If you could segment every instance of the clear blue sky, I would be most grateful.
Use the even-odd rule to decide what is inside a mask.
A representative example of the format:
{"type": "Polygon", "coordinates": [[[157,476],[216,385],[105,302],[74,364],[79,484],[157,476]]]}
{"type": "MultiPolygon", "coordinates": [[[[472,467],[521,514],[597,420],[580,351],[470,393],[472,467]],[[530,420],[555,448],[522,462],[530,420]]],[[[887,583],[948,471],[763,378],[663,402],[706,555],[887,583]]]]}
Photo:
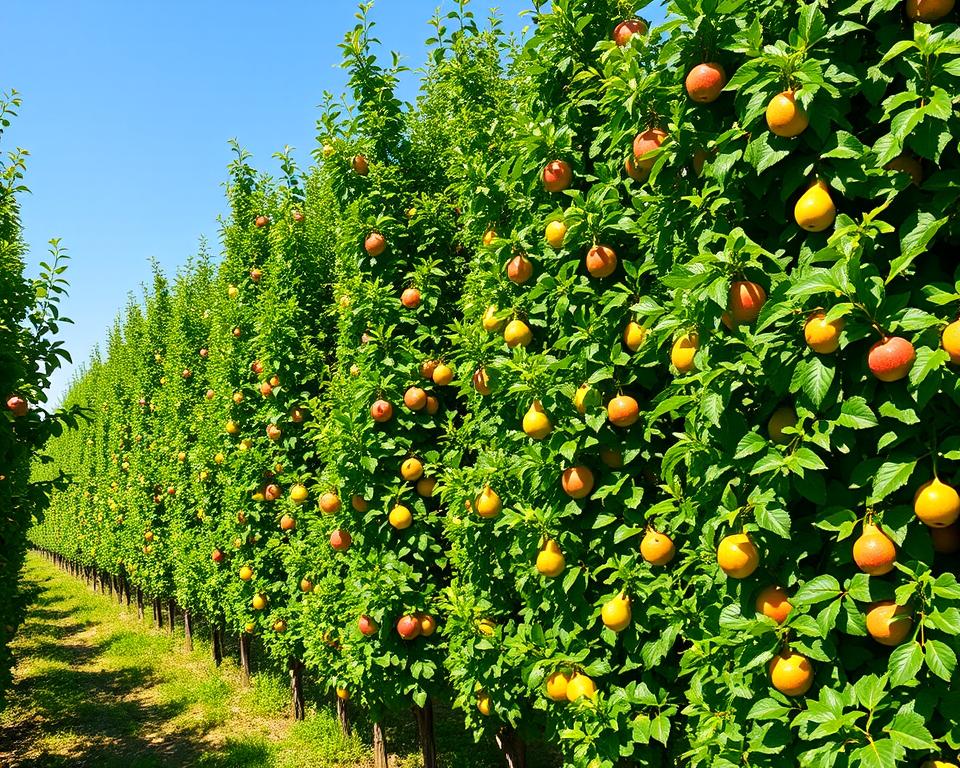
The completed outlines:
{"type": "MultiPolygon", "coordinates": [[[[77,324],[65,327],[62,335],[76,363],[85,361],[127,299],[149,276],[149,259],[155,258],[171,272],[196,250],[199,237],[205,234],[214,253],[219,253],[216,218],[224,209],[222,184],[230,158],[227,140],[235,136],[253,155],[258,167],[274,170],[273,152],[291,144],[301,165],[308,165],[323,91],[342,93],[345,81],[337,45],[355,22],[355,0],[246,0],[138,2],[127,0],[3,0],[4,51],[0,52],[0,90],[18,89],[26,103],[4,140],[8,150],[15,144],[31,151],[26,182],[33,193],[23,200],[23,217],[32,265],[45,256],[50,237],[60,237],[73,258],[68,276],[72,287],[63,312],[77,324]]],[[[427,23],[438,4],[450,9],[453,0],[379,0],[372,13],[385,51],[398,50],[412,69],[422,67],[431,30],[427,23]]],[[[533,5],[529,0],[472,0],[473,11],[483,19],[493,5],[499,8],[507,29],[518,31],[527,23],[518,14],[533,5]]],[[[411,72],[404,82],[402,98],[414,98],[418,75],[411,72]]],[[[67,369],[56,378],[52,394],[56,401],[73,372],[67,369]]]]}

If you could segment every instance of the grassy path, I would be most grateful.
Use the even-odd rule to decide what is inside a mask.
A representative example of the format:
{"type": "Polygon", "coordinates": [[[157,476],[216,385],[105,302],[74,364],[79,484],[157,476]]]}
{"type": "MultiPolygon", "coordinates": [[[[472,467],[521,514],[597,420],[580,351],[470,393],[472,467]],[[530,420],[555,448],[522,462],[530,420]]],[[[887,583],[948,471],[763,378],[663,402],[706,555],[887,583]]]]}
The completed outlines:
{"type": "MultiPolygon", "coordinates": [[[[6,712],[0,713],[0,768],[184,768],[337,768],[369,765],[367,751],[359,739],[345,740],[328,708],[313,711],[304,723],[292,723],[286,716],[288,697],[282,678],[256,675],[252,688],[242,688],[236,667],[228,661],[218,670],[213,664],[208,647],[201,644],[192,654],[182,651],[182,640],[138,622],[135,610],[123,609],[35,555],[30,557],[26,571],[27,589],[34,592],[33,607],[13,646],[18,662],[6,712]]],[[[417,760],[411,755],[397,761],[397,766],[414,766],[417,760]]]]}

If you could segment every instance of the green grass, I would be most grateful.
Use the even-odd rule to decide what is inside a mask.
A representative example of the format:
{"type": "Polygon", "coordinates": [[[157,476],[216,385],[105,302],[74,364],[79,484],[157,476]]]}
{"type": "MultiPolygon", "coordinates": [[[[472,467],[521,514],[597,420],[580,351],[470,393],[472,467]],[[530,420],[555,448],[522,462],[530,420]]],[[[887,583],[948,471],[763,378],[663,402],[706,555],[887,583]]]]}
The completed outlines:
{"type": "MultiPolygon", "coordinates": [[[[183,648],[183,635],[154,629],[149,620],[138,622],[135,608],[122,607],[35,555],[28,557],[24,585],[33,598],[30,612],[13,645],[18,664],[7,710],[0,712],[0,767],[9,768],[368,768],[372,763],[369,747],[370,723],[356,712],[352,737],[343,736],[330,701],[309,701],[306,721],[291,721],[288,675],[259,670],[245,688],[235,661],[228,657],[219,668],[214,664],[209,644],[201,638],[189,654],[183,648]]],[[[442,768],[489,768],[504,764],[492,742],[475,744],[456,714],[437,702],[436,734],[442,768]]],[[[391,768],[420,768],[421,763],[412,716],[402,712],[386,723],[387,742],[392,751],[391,768]]],[[[541,748],[530,748],[529,768],[559,765],[555,756],[541,748]]]]}

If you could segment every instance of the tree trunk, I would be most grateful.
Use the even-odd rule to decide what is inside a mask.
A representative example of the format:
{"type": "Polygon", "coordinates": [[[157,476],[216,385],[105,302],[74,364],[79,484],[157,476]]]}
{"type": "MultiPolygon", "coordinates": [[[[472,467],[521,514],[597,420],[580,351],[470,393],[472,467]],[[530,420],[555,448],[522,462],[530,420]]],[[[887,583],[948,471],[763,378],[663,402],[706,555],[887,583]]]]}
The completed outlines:
{"type": "Polygon", "coordinates": [[[240,635],[239,645],[240,647],[240,667],[242,684],[246,687],[250,685],[251,679],[250,654],[250,647],[251,643],[250,635],[245,632],[240,635]]]}
{"type": "Polygon", "coordinates": [[[193,648],[192,627],[192,620],[190,610],[184,610],[183,615],[183,620],[185,640],[185,650],[188,652],[192,652],[193,648]]]}
{"type": "Polygon", "coordinates": [[[139,620],[142,622],[144,618],[144,602],[142,589],[139,587],[137,587],[136,594],[136,599],[138,615],[139,620]]]}
{"type": "Polygon", "coordinates": [[[96,568],[93,568],[92,583],[93,592],[95,593],[98,592],[98,572],[96,568]]]}
{"type": "Polygon", "coordinates": [[[107,574],[106,577],[107,587],[107,591],[111,600],[114,598],[114,580],[112,574],[107,574]]]}
{"type": "Polygon", "coordinates": [[[516,731],[507,726],[501,728],[496,737],[496,743],[503,753],[507,763],[508,768],[525,768],[525,744],[516,731]]]}
{"type": "Polygon", "coordinates": [[[217,624],[211,624],[212,644],[212,649],[215,665],[219,667],[222,662],[222,653],[220,632],[217,624]]]}
{"type": "Polygon", "coordinates": [[[128,608],[131,604],[131,594],[130,583],[125,576],[121,576],[123,582],[126,602],[128,608]]]}
{"type": "Polygon", "coordinates": [[[154,608],[157,628],[162,629],[164,628],[164,619],[162,602],[160,598],[154,598],[154,608]]]}
{"type": "Polygon", "coordinates": [[[375,722],[373,725],[373,746],[374,768],[388,768],[387,751],[385,736],[381,722],[375,722]]]}
{"type": "Polygon", "coordinates": [[[338,696],[336,699],[337,711],[337,715],[343,735],[348,738],[351,734],[351,726],[348,709],[348,702],[342,699],[338,696]]]}
{"type": "Polygon", "coordinates": [[[433,708],[431,699],[428,697],[423,707],[413,705],[413,711],[416,721],[419,741],[421,746],[424,768],[437,768],[437,759],[434,732],[433,708]]]}
{"type": "Polygon", "coordinates": [[[170,633],[173,633],[175,628],[176,610],[176,605],[175,600],[171,598],[168,602],[168,609],[169,625],[168,629],[170,633]]]}
{"type": "Polygon", "coordinates": [[[303,665],[301,661],[294,656],[290,656],[288,663],[288,667],[291,680],[292,704],[292,716],[297,721],[301,721],[305,719],[305,701],[303,689],[303,665]]]}

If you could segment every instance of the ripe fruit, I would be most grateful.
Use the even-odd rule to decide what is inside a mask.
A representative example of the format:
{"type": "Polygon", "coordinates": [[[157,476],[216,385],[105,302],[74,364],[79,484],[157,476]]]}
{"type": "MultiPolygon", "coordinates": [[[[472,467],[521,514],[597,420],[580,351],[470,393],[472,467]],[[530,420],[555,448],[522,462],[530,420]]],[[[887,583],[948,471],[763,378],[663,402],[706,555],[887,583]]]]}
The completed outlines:
{"type": "Polygon", "coordinates": [[[516,254],[507,264],[506,269],[508,278],[513,282],[517,284],[522,284],[528,281],[532,277],[533,267],[529,259],[523,254],[516,254]]]}
{"type": "Polygon", "coordinates": [[[586,404],[585,400],[591,389],[588,384],[585,383],[579,386],[574,395],[573,400],[575,407],[580,414],[584,415],[586,411],[586,404]]]}
{"type": "Polygon", "coordinates": [[[764,288],[760,285],[751,281],[733,281],[729,291],[729,311],[734,322],[738,324],[754,322],[759,315],[767,297],[764,288]]]}
{"type": "Polygon", "coordinates": [[[253,597],[252,602],[252,606],[254,610],[264,610],[268,604],[268,599],[263,593],[259,593],[253,597]]]}
{"type": "Polygon", "coordinates": [[[921,766],[921,768],[958,768],[957,763],[937,759],[925,761],[921,766]]]}
{"type": "Polygon", "coordinates": [[[547,192],[552,193],[560,192],[568,188],[572,182],[572,170],[570,166],[566,161],[560,160],[555,160],[548,163],[545,167],[542,174],[543,187],[547,192]]]}
{"type": "Polygon", "coordinates": [[[654,128],[650,128],[636,136],[633,143],[634,162],[634,166],[638,171],[649,172],[652,168],[656,160],[656,156],[648,156],[652,151],[660,147],[667,135],[664,131],[654,128]]]}
{"type": "Polygon", "coordinates": [[[256,628],[255,622],[246,622],[244,629],[247,634],[253,634],[256,628]]]}
{"type": "Polygon", "coordinates": [[[866,628],[871,637],[879,643],[888,646],[895,646],[903,642],[910,633],[913,623],[910,609],[906,606],[898,605],[893,601],[887,600],[873,603],[868,610],[866,617],[866,628]]]}
{"type": "Polygon", "coordinates": [[[567,225],[561,220],[556,220],[548,223],[545,233],[545,237],[549,245],[555,249],[560,249],[563,245],[567,231],[567,225]]]}
{"type": "Polygon", "coordinates": [[[793,138],[802,133],[809,126],[809,120],[805,111],[796,101],[794,91],[784,91],[771,99],[766,109],[766,121],[770,130],[776,135],[787,138],[793,138]]]}
{"type": "Polygon", "coordinates": [[[397,504],[390,511],[388,518],[390,525],[399,530],[403,530],[409,528],[412,524],[413,518],[411,511],[405,505],[397,504]]]}
{"type": "Polygon", "coordinates": [[[421,304],[421,293],[417,288],[409,287],[404,290],[401,295],[401,302],[404,307],[410,309],[415,309],[421,304]]]}
{"type": "Polygon", "coordinates": [[[954,488],[942,482],[936,477],[919,488],[914,500],[914,510],[917,517],[928,526],[936,528],[942,528],[952,525],[960,516],[960,496],[954,488]]]}
{"type": "Polygon", "coordinates": [[[419,621],[421,630],[421,636],[426,637],[430,637],[435,633],[437,625],[436,619],[431,614],[420,613],[416,615],[419,621]]]}
{"type": "Polygon", "coordinates": [[[358,621],[358,628],[361,634],[368,637],[376,634],[379,628],[375,621],[370,617],[366,615],[362,615],[358,621]]]}
{"type": "Polygon", "coordinates": [[[960,319],[951,323],[945,327],[941,336],[941,347],[949,353],[951,363],[960,364],[960,319]]]}
{"type": "Polygon", "coordinates": [[[496,626],[494,622],[490,619],[486,618],[480,620],[477,624],[478,631],[481,635],[489,637],[494,635],[496,626]]]}
{"type": "Polygon", "coordinates": [[[262,396],[267,397],[273,394],[273,389],[269,382],[263,382],[260,386],[260,392],[262,396]]]}
{"type": "Polygon", "coordinates": [[[641,346],[647,335],[647,329],[633,321],[630,321],[623,330],[623,342],[631,351],[635,351],[641,346]]]}
{"type": "Polygon", "coordinates": [[[370,257],[377,257],[384,253],[387,247],[387,242],[384,236],[378,232],[372,232],[365,238],[364,245],[364,249],[370,257]]]}
{"type": "Polygon", "coordinates": [[[490,305],[485,311],[482,320],[482,325],[485,330],[492,333],[501,331],[506,323],[506,318],[497,318],[498,308],[494,305],[490,305]]]}
{"type": "Polygon", "coordinates": [[[575,672],[568,682],[566,692],[568,702],[574,702],[583,697],[592,699],[596,697],[596,687],[592,679],[588,676],[579,672],[575,672]]]}
{"type": "Polygon", "coordinates": [[[308,488],[301,484],[296,484],[291,488],[290,497],[294,504],[299,505],[305,503],[309,496],[308,488]]]}
{"type": "Polygon", "coordinates": [[[482,241],[484,246],[490,246],[495,241],[497,237],[497,233],[495,229],[491,227],[485,231],[482,241]]]}
{"type": "Polygon", "coordinates": [[[497,516],[502,508],[502,503],[500,497],[490,486],[486,486],[480,494],[476,498],[474,502],[474,508],[479,516],[483,518],[493,518],[497,516]]]}
{"type": "Polygon", "coordinates": [[[671,361],[675,368],[682,374],[694,371],[696,367],[694,359],[699,346],[699,337],[697,332],[689,332],[675,339],[671,352],[671,361]]]}
{"type": "Polygon", "coordinates": [[[434,383],[440,386],[447,386],[453,381],[454,375],[454,370],[450,365],[441,362],[436,367],[432,376],[434,383]]]}
{"type": "Polygon", "coordinates": [[[413,411],[418,411],[424,408],[426,404],[427,394],[422,388],[416,387],[409,387],[404,394],[404,403],[406,407],[413,411]]]}
{"type": "Polygon", "coordinates": [[[348,701],[350,698],[350,694],[347,688],[340,687],[336,687],[336,694],[339,699],[343,701],[348,701]]]}
{"type": "Polygon", "coordinates": [[[758,594],[755,604],[757,612],[772,619],[779,624],[784,622],[793,607],[789,602],[787,592],[778,585],[769,585],[758,594]]]}
{"type": "Polygon", "coordinates": [[[292,530],[296,528],[296,522],[294,518],[288,514],[284,514],[280,521],[280,526],[282,530],[287,531],[292,530]]]}
{"type": "Polygon", "coordinates": [[[491,394],[490,378],[485,368],[481,367],[476,370],[472,378],[472,383],[475,390],[480,394],[485,396],[491,394]]]}
{"type": "Polygon", "coordinates": [[[784,406],[775,410],[768,421],[767,428],[770,439],[777,444],[785,444],[791,441],[792,436],[783,432],[784,428],[796,426],[797,420],[797,415],[793,408],[789,406],[784,406]]]}
{"type": "Polygon", "coordinates": [[[421,497],[428,498],[432,497],[437,483],[435,478],[422,477],[416,484],[416,491],[421,497]]]}
{"type": "Polygon", "coordinates": [[[250,581],[253,577],[254,572],[252,568],[248,565],[243,565],[239,570],[239,578],[243,581],[250,581]]]}
{"type": "Polygon", "coordinates": [[[923,168],[921,163],[917,158],[907,154],[902,154],[884,165],[884,169],[908,174],[913,184],[919,186],[923,180],[923,168]]]}
{"type": "Polygon", "coordinates": [[[603,245],[595,245],[590,248],[587,254],[585,262],[587,270],[592,277],[599,278],[604,278],[610,276],[616,269],[618,262],[617,254],[610,247],[603,245]]]}
{"type": "Polygon", "coordinates": [[[369,171],[369,165],[365,156],[361,154],[357,154],[351,161],[351,166],[355,173],[361,176],[366,176],[369,171]]]}
{"type": "Polygon", "coordinates": [[[631,600],[623,591],[606,603],[605,603],[601,610],[601,616],[603,624],[613,632],[618,633],[624,630],[630,624],[632,617],[631,600]]]}
{"type": "Polygon", "coordinates": [[[809,348],[820,354],[831,354],[839,348],[840,340],[840,335],[845,326],[845,320],[841,317],[830,321],[826,321],[826,312],[819,310],[809,316],[804,327],[804,333],[805,341],[809,348]]]}
{"type": "Polygon", "coordinates": [[[218,563],[222,562],[224,558],[223,552],[218,548],[213,550],[211,557],[212,561],[218,563]]]}
{"type": "Polygon", "coordinates": [[[251,280],[255,283],[259,283],[263,276],[263,271],[256,267],[250,270],[250,276],[251,280]]]}
{"type": "Polygon", "coordinates": [[[532,342],[532,334],[531,330],[527,324],[521,320],[515,319],[509,322],[504,331],[504,338],[509,348],[514,348],[518,346],[526,347],[532,342]]]}
{"type": "Polygon", "coordinates": [[[916,358],[915,350],[911,342],[900,336],[890,336],[877,341],[870,349],[868,356],[868,366],[876,378],[885,382],[892,382],[905,378],[908,374],[916,358]]]}
{"type": "Polygon", "coordinates": [[[282,431],[276,424],[272,424],[267,426],[266,430],[266,434],[269,439],[273,441],[279,440],[282,435],[282,431]]]}
{"type": "Polygon", "coordinates": [[[305,215],[300,211],[296,209],[292,211],[292,217],[295,222],[300,223],[305,220],[305,215]]]}
{"type": "Polygon", "coordinates": [[[544,410],[539,400],[534,400],[528,410],[523,417],[522,424],[523,431],[531,438],[539,440],[545,438],[552,430],[552,424],[544,410]]]}
{"type": "Polygon", "coordinates": [[[738,579],[747,578],[755,571],[759,563],[759,552],[749,535],[745,533],[730,535],[721,540],[717,552],[718,564],[728,577],[738,579]]]}
{"type": "Polygon", "coordinates": [[[147,531],[144,535],[144,539],[148,542],[152,542],[153,541],[155,537],[152,531],[147,531]]]}
{"type": "Polygon", "coordinates": [[[853,544],[853,559],[861,570],[871,575],[883,575],[893,570],[896,557],[896,548],[892,540],[875,525],[871,523],[865,523],[860,537],[853,544]]]}
{"type": "Polygon", "coordinates": [[[633,397],[625,395],[618,395],[609,402],[607,407],[608,419],[615,426],[623,428],[628,427],[635,423],[639,418],[639,406],[637,401],[633,397]]]}
{"type": "Polygon", "coordinates": [[[565,568],[565,558],[556,541],[552,539],[548,539],[544,544],[537,557],[536,562],[537,569],[542,575],[553,578],[561,574],[565,568]]]}
{"type": "Polygon", "coordinates": [[[642,36],[647,34],[647,26],[641,19],[629,19],[621,22],[615,27],[612,37],[618,46],[623,47],[628,45],[634,35],[638,34],[642,36]]]}
{"type": "Polygon", "coordinates": [[[719,63],[709,62],[697,65],[690,70],[685,80],[685,88],[690,98],[694,101],[700,103],[710,103],[716,100],[719,96],[727,82],[724,69],[719,63]]]}
{"type": "Polygon", "coordinates": [[[373,404],[370,409],[371,416],[375,422],[382,423],[388,422],[392,418],[393,412],[393,407],[389,402],[382,399],[378,399],[373,404]]]}
{"type": "Polygon", "coordinates": [[[433,415],[437,413],[439,409],[439,400],[435,397],[430,394],[427,398],[426,410],[429,415],[433,415]]]}
{"type": "Polygon", "coordinates": [[[547,697],[554,701],[567,701],[567,691],[570,678],[564,671],[557,671],[548,676],[546,683],[546,693],[547,697]]]}
{"type": "Polygon", "coordinates": [[[439,364],[438,360],[429,359],[421,363],[420,370],[421,375],[424,379],[431,380],[433,379],[434,372],[439,364]]]}
{"type": "Polygon", "coordinates": [[[565,470],[562,475],[562,486],[565,493],[574,499],[582,499],[588,496],[591,492],[594,486],[594,477],[592,471],[586,465],[576,465],[565,470]]]}
{"type": "Polygon", "coordinates": [[[258,228],[262,228],[266,226],[269,222],[269,218],[265,215],[258,215],[255,220],[255,226],[258,228]]]}
{"type": "Polygon", "coordinates": [[[485,691],[482,690],[477,693],[477,708],[480,713],[485,716],[489,716],[492,711],[492,703],[489,694],[485,691]]]}
{"type": "Polygon", "coordinates": [[[635,159],[632,155],[628,155],[625,159],[624,164],[624,169],[628,176],[641,183],[647,180],[650,174],[650,170],[645,168],[639,168],[636,163],[635,159]]]}
{"type": "Polygon", "coordinates": [[[349,533],[342,529],[337,529],[330,534],[330,544],[333,549],[337,551],[343,552],[348,550],[351,544],[351,537],[349,533]]]}
{"type": "Polygon", "coordinates": [[[369,507],[367,502],[360,494],[354,494],[351,498],[351,505],[354,510],[361,513],[368,511],[369,507]]]}
{"type": "Polygon", "coordinates": [[[836,217],[836,208],[831,198],[827,184],[818,178],[801,196],[796,202],[794,212],[796,223],[802,228],[811,232],[822,232],[832,225],[836,217]]]}
{"type": "Polygon", "coordinates": [[[768,667],[773,687],[785,695],[790,696],[803,696],[812,686],[814,674],[812,666],[809,660],[800,654],[784,651],[773,658],[768,667]]]}
{"type": "Polygon", "coordinates": [[[645,561],[654,566],[660,566],[668,564],[675,557],[675,546],[670,537],[649,528],[641,541],[640,552],[645,561]]]}
{"type": "Polygon", "coordinates": [[[412,640],[418,638],[421,632],[421,626],[416,616],[408,614],[401,617],[398,621],[396,627],[398,634],[405,640],[412,640]]]}
{"type": "Polygon", "coordinates": [[[931,540],[934,551],[941,554],[954,554],[960,551],[960,524],[956,523],[945,528],[934,528],[930,529],[931,540]]]}
{"type": "Polygon", "coordinates": [[[907,17],[913,21],[918,21],[928,23],[937,21],[948,15],[954,8],[954,0],[906,0],[906,11],[907,17]]]}
{"type": "Polygon", "coordinates": [[[279,486],[275,484],[268,484],[264,490],[264,498],[268,501],[276,501],[282,496],[282,492],[279,486]]]}
{"type": "Polygon", "coordinates": [[[239,424],[231,420],[226,423],[226,431],[229,435],[234,436],[238,434],[240,430],[239,424]]]}
{"type": "Polygon", "coordinates": [[[401,464],[401,474],[404,479],[410,482],[418,480],[423,474],[423,463],[416,458],[408,458],[401,464]]]}

